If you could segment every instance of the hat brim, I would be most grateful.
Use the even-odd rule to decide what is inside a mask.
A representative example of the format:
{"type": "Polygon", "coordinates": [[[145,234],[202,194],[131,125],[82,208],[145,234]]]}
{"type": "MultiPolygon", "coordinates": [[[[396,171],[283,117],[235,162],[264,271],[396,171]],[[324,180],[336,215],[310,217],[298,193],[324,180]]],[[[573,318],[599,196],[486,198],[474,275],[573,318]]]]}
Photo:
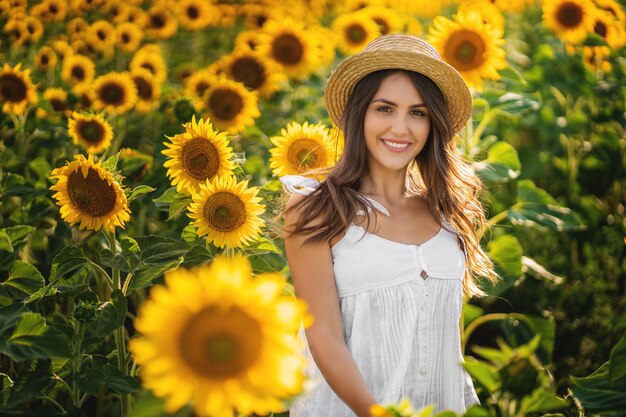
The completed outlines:
{"type": "Polygon", "coordinates": [[[462,77],[453,67],[441,60],[435,59],[422,54],[405,51],[364,51],[349,57],[340,63],[332,73],[327,81],[324,97],[325,103],[329,114],[335,126],[342,128],[341,120],[344,109],[350,95],[357,82],[367,75],[378,70],[391,69],[399,69],[408,70],[420,73],[433,80],[438,86],[444,95],[449,112],[452,128],[455,134],[463,128],[471,116],[472,104],[471,93],[462,77]]]}

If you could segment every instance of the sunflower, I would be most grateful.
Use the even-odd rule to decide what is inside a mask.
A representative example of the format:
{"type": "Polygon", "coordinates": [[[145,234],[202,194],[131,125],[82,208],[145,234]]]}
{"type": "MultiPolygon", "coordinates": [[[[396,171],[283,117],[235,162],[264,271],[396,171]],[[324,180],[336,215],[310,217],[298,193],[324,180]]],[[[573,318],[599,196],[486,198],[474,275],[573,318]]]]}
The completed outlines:
{"type": "Polygon", "coordinates": [[[236,51],[223,57],[218,64],[223,69],[226,76],[245,85],[248,89],[257,91],[262,98],[268,98],[280,88],[280,83],[286,79],[279,66],[273,61],[267,59],[259,54],[252,51],[236,51]]]}
{"type": "Polygon", "coordinates": [[[489,25],[485,25],[480,14],[475,12],[468,13],[457,13],[452,21],[440,15],[434,19],[433,24],[429,29],[429,41],[440,53],[445,61],[456,69],[470,86],[479,90],[482,89],[483,80],[487,78],[496,80],[500,78],[497,70],[506,68],[505,52],[501,46],[506,42],[502,37],[502,31],[489,25]]]}
{"type": "Polygon", "coordinates": [[[105,2],[104,10],[109,21],[115,24],[120,24],[129,21],[129,11],[131,6],[125,2],[117,1],[105,2]]]}
{"type": "Polygon", "coordinates": [[[217,247],[241,247],[258,239],[261,229],[265,222],[259,217],[264,211],[264,206],[260,204],[261,198],[257,196],[258,188],[254,187],[248,188],[248,181],[237,182],[235,176],[222,176],[213,178],[200,185],[200,190],[192,195],[193,201],[189,206],[189,217],[195,220],[191,223],[197,227],[197,235],[205,237],[217,247]]]}
{"type": "Polygon", "coordinates": [[[57,54],[60,62],[64,62],[67,57],[74,54],[74,51],[70,44],[69,44],[64,40],[58,39],[52,42],[52,47],[57,54]]]}
{"type": "Polygon", "coordinates": [[[124,20],[118,20],[117,23],[128,22],[137,24],[140,28],[144,29],[148,26],[150,22],[150,18],[146,12],[142,8],[135,5],[127,6],[126,17],[124,20]]]}
{"type": "MultiPolygon", "coordinates": [[[[449,6],[452,2],[445,0],[440,0],[418,1],[406,0],[408,1],[403,1],[398,4],[394,3],[393,8],[396,13],[410,19],[423,19],[432,20],[432,18],[445,13],[444,7],[449,6]]],[[[391,7],[388,3],[386,6],[391,7]]]]}
{"type": "Polygon", "coordinates": [[[89,27],[89,23],[82,18],[78,17],[71,20],[67,23],[66,30],[68,35],[70,39],[74,39],[85,36],[89,27]]]}
{"type": "Polygon", "coordinates": [[[51,47],[47,46],[43,46],[36,54],[34,60],[34,66],[43,71],[50,69],[55,67],[57,63],[57,55],[51,47]]]}
{"type": "MultiPolygon", "coordinates": [[[[383,6],[385,2],[382,0],[344,0],[344,1],[335,3],[334,6],[335,14],[339,15],[352,13],[363,9],[369,7],[383,6]]],[[[407,2],[395,0],[397,1],[393,1],[393,7],[400,7],[407,2]]]]}
{"type": "Polygon", "coordinates": [[[44,91],[43,96],[44,99],[51,104],[52,107],[55,112],[64,112],[68,110],[67,96],[67,92],[65,90],[58,88],[49,88],[44,91]]]}
{"type": "Polygon", "coordinates": [[[59,181],[49,189],[56,192],[53,196],[59,205],[62,218],[70,224],[80,223],[79,230],[87,229],[95,231],[102,229],[112,232],[116,226],[123,227],[125,221],[130,220],[130,212],[125,194],[120,185],[99,163],[94,163],[93,154],[89,154],[88,159],[79,154],[75,156],[75,160],[60,168],[54,169],[51,174],[51,178],[55,178],[59,181]]]}
{"type": "Polygon", "coordinates": [[[106,55],[112,55],[112,48],[115,43],[116,38],[115,34],[115,30],[112,24],[105,20],[98,20],[91,24],[86,31],[85,40],[93,49],[106,55]]]}
{"type": "Polygon", "coordinates": [[[216,22],[219,15],[219,10],[208,2],[201,0],[183,0],[177,4],[178,19],[181,25],[185,28],[193,31],[200,30],[216,22]]]}
{"type": "Polygon", "coordinates": [[[386,7],[366,7],[359,12],[374,21],[378,26],[379,31],[381,35],[384,35],[392,33],[397,33],[401,31],[403,25],[403,21],[399,14],[395,12],[392,8],[386,7]]]}
{"type": "Polygon", "coordinates": [[[26,26],[29,33],[29,41],[34,43],[38,41],[42,37],[44,30],[43,23],[37,18],[33,16],[28,16],[23,20],[26,26]]]}
{"type": "Polygon", "coordinates": [[[318,66],[318,58],[316,54],[316,44],[311,35],[306,32],[304,27],[300,22],[287,18],[279,20],[267,22],[264,27],[262,33],[259,37],[259,42],[258,49],[261,54],[280,64],[284,72],[290,77],[296,78],[306,76],[318,66]]]}
{"type": "Polygon", "coordinates": [[[245,51],[258,51],[260,31],[247,30],[239,33],[236,37],[234,43],[234,51],[244,50],[245,51]]]}
{"type": "Polygon", "coordinates": [[[153,48],[146,48],[150,45],[146,45],[136,52],[129,65],[130,72],[131,71],[141,68],[146,69],[152,73],[156,80],[157,80],[161,83],[167,79],[167,66],[161,51],[159,47],[153,48]]]}
{"type": "Polygon", "coordinates": [[[161,152],[170,159],[164,163],[164,167],[168,168],[167,174],[179,193],[194,194],[200,190],[200,185],[217,176],[231,176],[235,164],[232,162],[233,152],[229,144],[226,133],[221,133],[214,129],[209,120],[200,119],[197,123],[194,115],[191,122],[184,125],[186,132],[168,138],[172,142],[163,144],[169,148],[161,152]]]}
{"type": "Polygon", "coordinates": [[[130,53],[135,52],[141,43],[143,33],[140,27],[134,23],[126,22],[120,24],[115,28],[116,36],[116,43],[120,48],[123,52],[130,53]]]}
{"type": "Polygon", "coordinates": [[[24,45],[29,45],[31,41],[30,33],[26,24],[24,21],[12,19],[7,21],[3,28],[3,31],[8,34],[10,40],[10,44],[12,48],[17,48],[24,45]]]}
{"type": "Polygon", "coordinates": [[[91,84],[85,83],[74,84],[71,91],[76,98],[76,103],[75,107],[79,109],[90,109],[93,103],[95,98],[93,90],[91,84]]]}
{"type": "Polygon", "coordinates": [[[99,110],[103,110],[112,114],[121,114],[131,109],[134,105],[137,99],[137,89],[129,73],[127,72],[110,72],[95,79],[93,87],[95,99],[93,105],[94,109],[99,110]]]}
{"type": "Polygon", "coordinates": [[[64,0],[46,0],[40,3],[43,13],[42,18],[48,21],[60,22],[64,21],[67,15],[68,2],[64,0]]]}
{"type": "Polygon", "coordinates": [[[166,39],[174,35],[178,29],[178,25],[177,21],[171,12],[168,5],[163,4],[156,4],[147,11],[147,16],[148,22],[145,28],[145,31],[148,36],[152,36],[161,39],[166,39]]]}
{"type": "Polygon", "coordinates": [[[466,14],[473,11],[479,13],[481,16],[484,24],[488,24],[504,32],[504,17],[501,11],[497,6],[490,2],[486,1],[475,2],[465,1],[459,6],[459,13],[466,14]]]}
{"type": "Polygon", "coordinates": [[[609,47],[615,49],[621,49],[626,43],[626,31],[624,28],[624,22],[620,22],[613,17],[609,12],[602,10],[598,10],[598,12],[594,14],[593,25],[593,30],[595,34],[603,38],[609,47]]]}
{"type": "Polygon", "coordinates": [[[257,30],[262,28],[267,21],[278,18],[283,15],[279,13],[282,11],[280,7],[275,8],[271,8],[261,4],[243,4],[238,13],[243,16],[247,30],[257,30]]]}
{"type": "Polygon", "coordinates": [[[186,78],[184,82],[185,92],[188,96],[196,99],[196,107],[200,107],[203,105],[199,100],[217,79],[213,72],[206,69],[193,72],[190,76],[186,78]]]}
{"type": "Polygon", "coordinates": [[[208,89],[202,97],[203,106],[212,122],[221,130],[226,130],[232,134],[237,134],[247,127],[254,125],[254,118],[260,116],[258,105],[257,93],[248,91],[243,84],[223,77],[218,77],[214,83],[208,89]]]}
{"type": "Polygon", "coordinates": [[[319,66],[323,67],[327,67],[331,65],[335,58],[335,53],[338,42],[338,36],[330,28],[319,25],[312,25],[309,30],[315,42],[316,49],[316,53],[318,57],[319,66]]]}
{"type": "Polygon", "coordinates": [[[111,126],[101,115],[95,114],[82,114],[74,111],[68,121],[68,132],[74,143],[84,148],[87,152],[96,154],[102,152],[110,146],[113,136],[113,131],[111,126]]]}
{"type": "Polygon", "coordinates": [[[142,68],[131,71],[131,76],[137,89],[137,101],[135,105],[135,108],[138,112],[145,113],[152,111],[158,105],[161,92],[161,85],[148,70],[142,68]]]}
{"type": "Polygon", "coordinates": [[[612,68],[612,64],[608,60],[610,53],[610,48],[607,46],[601,45],[603,46],[583,46],[583,62],[590,72],[595,72],[599,71],[606,72],[610,72],[612,68]]]}
{"type": "Polygon", "coordinates": [[[0,101],[3,113],[10,113],[20,115],[25,113],[29,106],[37,103],[38,101],[35,87],[32,83],[30,76],[30,70],[20,70],[21,64],[11,67],[6,63],[0,70],[0,101]]]}
{"type": "Polygon", "coordinates": [[[543,13],[543,21],[546,27],[550,28],[562,39],[571,44],[576,44],[585,39],[587,35],[593,31],[593,18],[595,10],[595,6],[591,0],[545,0],[542,5],[543,13]]]}
{"type": "Polygon", "coordinates": [[[339,35],[339,48],[347,55],[353,54],[359,52],[370,42],[376,38],[381,34],[379,30],[378,24],[367,15],[360,12],[341,15],[334,20],[331,26],[332,30],[339,35]]]}
{"type": "MultiPolygon", "coordinates": [[[[300,124],[293,122],[287,125],[287,129],[281,129],[281,136],[275,136],[269,139],[275,147],[270,149],[270,167],[275,175],[279,177],[286,175],[302,175],[314,170],[323,170],[330,167],[334,164],[337,151],[336,141],[331,138],[327,127],[321,124],[312,125],[307,122],[300,124]]],[[[314,176],[318,177],[317,172],[314,176]]]]}
{"type": "Polygon", "coordinates": [[[617,1],[613,0],[595,0],[595,3],[598,9],[605,11],[611,14],[613,18],[623,23],[626,19],[626,12],[622,8],[622,7],[617,1]]]}
{"type": "Polygon", "coordinates": [[[301,347],[294,335],[302,323],[308,325],[311,321],[305,302],[285,294],[285,281],[282,275],[275,273],[265,273],[253,278],[250,262],[242,256],[231,257],[217,256],[211,265],[188,270],[182,268],[165,273],[165,286],[155,286],[139,311],[133,326],[144,336],[130,339],[130,351],[139,365],[142,382],[158,396],[165,397],[165,412],[173,413],[191,401],[197,416],[223,416],[259,414],[264,415],[285,410],[282,402],[299,394],[304,389],[306,362],[300,351],[301,347]]]}
{"type": "Polygon", "coordinates": [[[90,83],[93,81],[95,74],[95,65],[93,61],[84,55],[78,54],[72,54],[63,61],[61,73],[61,78],[65,81],[71,84],[90,83]]]}

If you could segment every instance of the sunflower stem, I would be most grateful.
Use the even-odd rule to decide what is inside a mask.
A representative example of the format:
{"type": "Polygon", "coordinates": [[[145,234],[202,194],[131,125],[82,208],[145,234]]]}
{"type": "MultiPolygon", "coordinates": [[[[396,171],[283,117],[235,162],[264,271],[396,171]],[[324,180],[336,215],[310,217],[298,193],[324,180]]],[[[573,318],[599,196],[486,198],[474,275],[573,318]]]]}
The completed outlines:
{"type": "MultiPolygon", "coordinates": [[[[118,362],[118,366],[123,376],[128,376],[128,368],[126,348],[125,329],[123,324],[119,328],[114,331],[114,338],[116,346],[118,362]]],[[[128,413],[130,409],[131,398],[130,394],[121,394],[121,417],[125,417],[128,413]]],[[[105,233],[109,241],[110,249],[115,256],[117,253],[117,243],[114,229],[111,233],[105,233]]],[[[113,289],[121,289],[120,276],[120,272],[118,268],[112,267],[113,283],[113,289]]]]}

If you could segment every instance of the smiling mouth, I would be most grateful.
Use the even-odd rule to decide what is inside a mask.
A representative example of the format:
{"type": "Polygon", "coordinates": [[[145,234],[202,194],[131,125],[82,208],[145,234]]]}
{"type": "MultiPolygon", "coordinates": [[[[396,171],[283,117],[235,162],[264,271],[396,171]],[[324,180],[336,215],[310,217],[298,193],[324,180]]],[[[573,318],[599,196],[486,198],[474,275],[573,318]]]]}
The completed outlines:
{"type": "Polygon", "coordinates": [[[381,140],[385,146],[389,149],[393,151],[402,151],[408,148],[410,144],[411,143],[405,142],[398,142],[381,139],[381,140]]]}

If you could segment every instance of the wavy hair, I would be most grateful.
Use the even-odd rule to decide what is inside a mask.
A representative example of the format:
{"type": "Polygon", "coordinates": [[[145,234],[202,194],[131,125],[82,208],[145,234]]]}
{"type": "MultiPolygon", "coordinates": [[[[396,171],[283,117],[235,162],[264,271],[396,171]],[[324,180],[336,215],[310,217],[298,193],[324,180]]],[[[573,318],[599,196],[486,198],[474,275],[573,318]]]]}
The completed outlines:
{"type": "MultiPolygon", "coordinates": [[[[444,97],[441,91],[431,79],[421,74],[407,70],[391,69],[370,73],[357,83],[347,102],[342,118],[342,129],[345,135],[344,152],[337,164],[329,171],[326,179],[313,192],[289,206],[286,211],[297,210],[299,215],[292,227],[284,230],[288,235],[295,234],[309,235],[305,243],[328,241],[335,237],[343,235],[355,217],[358,209],[372,208],[370,203],[362,198],[358,192],[361,180],[368,172],[367,150],[364,138],[364,123],[366,110],[383,80],[390,75],[399,72],[406,74],[420,94],[429,110],[431,129],[424,147],[407,169],[406,182],[407,195],[424,195],[431,214],[440,226],[442,216],[458,231],[466,243],[467,263],[463,280],[463,292],[469,296],[485,294],[477,285],[475,277],[482,276],[493,282],[498,279],[493,263],[480,245],[480,239],[488,224],[478,195],[483,187],[482,182],[469,165],[457,154],[456,143],[444,97]]],[[[367,215],[367,230],[369,226],[371,215],[367,215]]]]}

